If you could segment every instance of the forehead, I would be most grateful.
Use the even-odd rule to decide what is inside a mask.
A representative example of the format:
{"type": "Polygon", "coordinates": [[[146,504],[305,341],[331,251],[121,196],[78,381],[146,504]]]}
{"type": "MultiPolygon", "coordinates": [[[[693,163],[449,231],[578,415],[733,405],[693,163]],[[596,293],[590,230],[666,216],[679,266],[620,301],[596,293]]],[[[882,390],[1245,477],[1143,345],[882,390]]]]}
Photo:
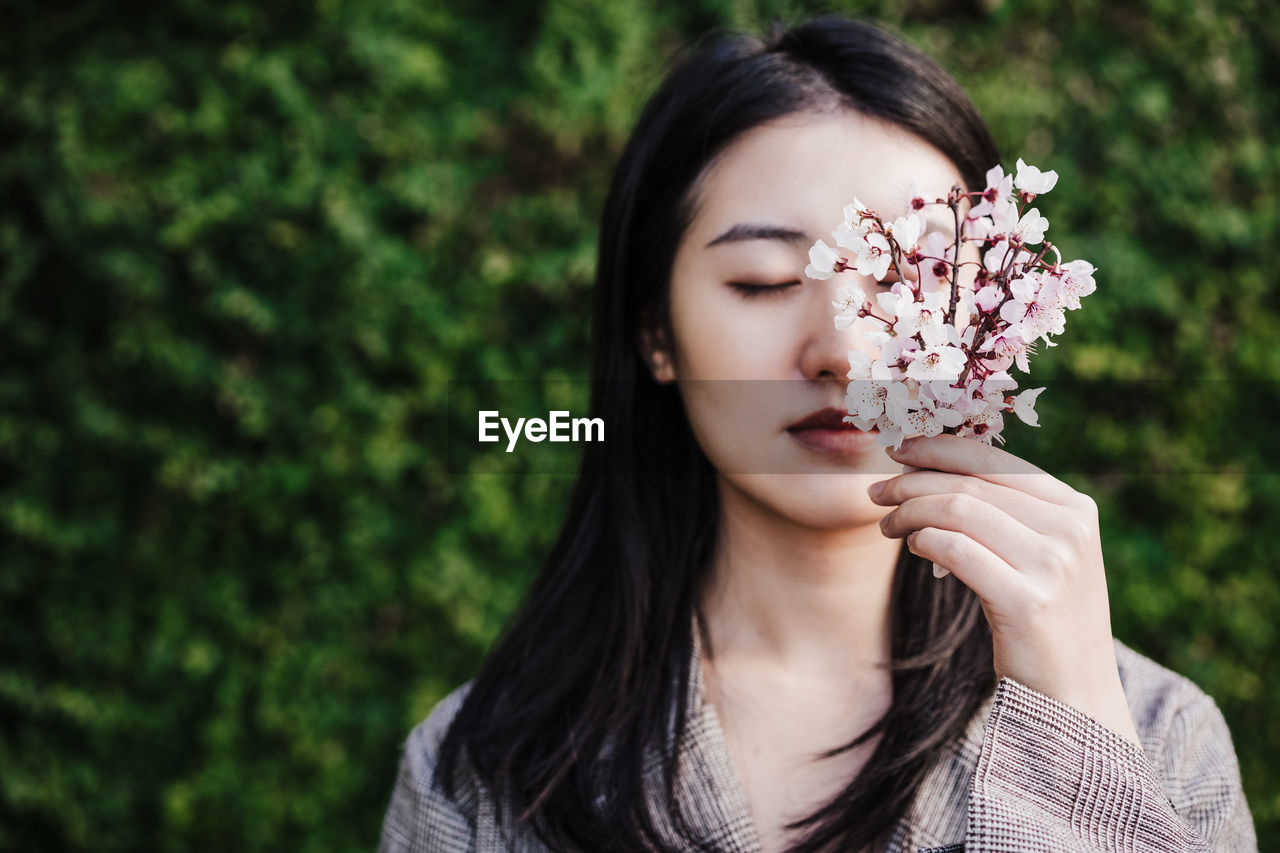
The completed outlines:
{"type": "MultiPolygon", "coordinates": [[[[803,113],[789,116],[749,130],[716,157],[702,175],[695,190],[696,208],[690,236],[711,239],[736,223],[744,220],[783,223],[802,230],[814,239],[827,236],[841,218],[842,208],[856,197],[873,210],[890,218],[905,213],[909,187],[915,178],[927,199],[944,197],[952,186],[962,182],[958,169],[946,156],[921,138],[889,122],[847,111],[824,114],[803,113]]],[[[951,220],[947,208],[933,207],[924,209],[930,221],[951,220]]]]}

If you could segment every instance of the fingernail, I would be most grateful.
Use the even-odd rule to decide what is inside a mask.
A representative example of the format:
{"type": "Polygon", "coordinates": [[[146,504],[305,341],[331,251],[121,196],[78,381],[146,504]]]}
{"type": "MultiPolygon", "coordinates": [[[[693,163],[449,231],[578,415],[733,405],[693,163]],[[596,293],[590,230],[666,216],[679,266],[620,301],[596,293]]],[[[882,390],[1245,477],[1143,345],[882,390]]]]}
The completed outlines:
{"type": "Polygon", "coordinates": [[[869,495],[873,498],[878,498],[885,486],[885,481],[878,481],[871,485],[868,490],[869,495]]]}
{"type": "Polygon", "coordinates": [[[932,570],[934,577],[940,579],[951,573],[948,570],[940,566],[936,563],[933,563],[932,570]]]}
{"type": "Polygon", "coordinates": [[[905,453],[910,450],[914,442],[914,439],[908,438],[903,441],[896,452],[899,454],[905,453]]]}
{"type": "Polygon", "coordinates": [[[920,470],[919,468],[904,464],[902,467],[902,473],[908,473],[920,470]]]}

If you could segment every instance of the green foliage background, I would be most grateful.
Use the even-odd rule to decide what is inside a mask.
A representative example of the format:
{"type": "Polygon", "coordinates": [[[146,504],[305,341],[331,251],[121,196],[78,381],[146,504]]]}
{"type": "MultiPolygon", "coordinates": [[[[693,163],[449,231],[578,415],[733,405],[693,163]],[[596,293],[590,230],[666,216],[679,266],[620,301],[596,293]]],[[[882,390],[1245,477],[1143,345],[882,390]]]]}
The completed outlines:
{"type": "MultiPolygon", "coordinates": [[[[636,114],[675,50],[715,25],[752,26],[819,7],[748,0],[540,0],[482,7],[456,0],[177,3],[22,4],[0,31],[0,842],[2,850],[363,850],[375,844],[403,736],[449,689],[471,676],[554,535],[570,480],[530,473],[514,458],[482,454],[450,474],[441,449],[450,379],[583,377],[595,228],[613,162],[636,114]]],[[[1280,842],[1280,738],[1276,563],[1280,500],[1270,420],[1280,368],[1280,311],[1271,252],[1277,240],[1279,6],[1263,0],[975,0],[871,0],[838,8],[886,20],[943,60],[974,95],[1008,155],[1051,165],[1063,178],[1046,205],[1060,245],[1100,266],[1099,289],[1038,364],[1041,377],[1214,381],[1168,385],[1159,405],[1103,407],[1085,385],[1042,398],[1042,430],[1017,429],[1009,447],[1064,475],[1100,500],[1117,636],[1211,692],[1231,723],[1264,850],[1280,842]]]]}

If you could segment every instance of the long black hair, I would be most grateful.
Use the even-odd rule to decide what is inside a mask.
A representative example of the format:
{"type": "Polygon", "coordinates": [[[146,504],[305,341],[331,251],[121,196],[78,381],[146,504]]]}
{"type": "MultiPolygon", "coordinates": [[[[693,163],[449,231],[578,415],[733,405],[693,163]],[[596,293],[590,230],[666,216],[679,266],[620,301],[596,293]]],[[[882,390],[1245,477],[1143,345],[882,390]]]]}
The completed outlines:
{"type": "MultiPolygon", "coordinates": [[[[935,146],[955,164],[970,189],[983,187],[985,170],[999,161],[992,135],[959,85],[940,65],[899,38],[873,25],[825,15],[784,30],[779,24],[767,38],[725,33],[687,53],[648,101],[618,163],[603,212],[594,292],[591,415],[605,419],[608,442],[587,445],[564,527],[526,597],[478,673],[440,748],[437,781],[453,797],[463,765],[553,849],[614,850],[716,850],[683,815],[673,794],[679,747],[686,725],[694,606],[713,551],[720,509],[714,472],[688,426],[676,388],[655,383],[640,352],[645,334],[669,335],[667,291],[674,254],[692,216],[693,188],[710,160],[750,128],[795,112],[848,109],[895,123],[935,146]],[[676,849],[664,843],[646,802],[646,768],[656,748],[671,814],[667,816],[684,840],[676,849]]],[[[905,811],[932,761],[956,738],[994,687],[990,632],[975,596],[957,581],[934,581],[926,563],[902,548],[891,591],[892,700],[885,717],[846,749],[879,733],[880,739],[863,769],[831,803],[797,824],[808,832],[794,850],[858,849],[890,828],[905,811]]]]}

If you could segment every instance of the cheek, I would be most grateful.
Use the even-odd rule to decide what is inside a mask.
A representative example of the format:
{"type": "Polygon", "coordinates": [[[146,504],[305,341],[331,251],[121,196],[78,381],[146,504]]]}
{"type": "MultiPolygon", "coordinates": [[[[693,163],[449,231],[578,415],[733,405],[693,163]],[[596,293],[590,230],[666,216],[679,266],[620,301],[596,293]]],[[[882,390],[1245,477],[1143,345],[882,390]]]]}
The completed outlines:
{"type": "Polygon", "coordinates": [[[720,282],[705,281],[672,286],[672,325],[677,373],[681,379],[763,379],[789,377],[789,360],[794,360],[794,343],[796,323],[783,301],[767,296],[747,300],[720,282]]]}
{"type": "Polygon", "coordinates": [[[786,390],[787,383],[728,378],[696,378],[680,380],[680,394],[695,438],[714,468],[723,474],[752,474],[776,470],[779,464],[777,443],[780,428],[778,412],[787,411],[775,397],[786,390]]]}
{"type": "Polygon", "coordinates": [[[977,270],[982,264],[982,256],[978,247],[973,243],[965,243],[961,250],[959,258],[962,264],[960,272],[960,282],[962,286],[968,286],[971,290],[977,270]]]}

